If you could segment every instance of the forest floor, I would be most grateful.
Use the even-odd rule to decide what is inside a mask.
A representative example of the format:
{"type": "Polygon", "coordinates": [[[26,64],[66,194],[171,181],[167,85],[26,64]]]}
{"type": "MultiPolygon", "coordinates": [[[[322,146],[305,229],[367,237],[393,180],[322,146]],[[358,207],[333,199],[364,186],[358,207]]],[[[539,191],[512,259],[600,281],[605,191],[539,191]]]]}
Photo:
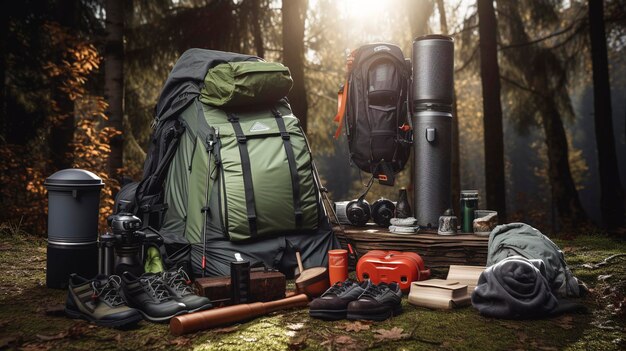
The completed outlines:
{"type": "Polygon", "coordinates": [[[482,317],[471,307],[447,311],[433,311],[412,306],[404,299],[404,314],[382,322],[325,322],[309,318],[307,309],[293,310],[277,313],[245,323],[178,337],[170,335],[167,324],[157,324],[141,321],[135,329],[121,330],[98,327],[87,322],[65,318],[62,312],[66,291],[45,288],[46,245],[44,239],[16,233],[4,227],[0,237],[0,349],[41,350],[103,350],[112,349],[135,350],[151,349],[236,350],[420,350],[439,349],[462,350],[624,350],[626,346],[626,257],[620,255],[604,261],[613,255],[626,253],[626,243],[600,235],[579,235],[571,240],[555,240],[565,253],[567,261],[576,276],[583,280],[590,288],[590,294],[580,300],[590,311],[584,314],[570,314],[544,320],[524,321],[499,320],[482,317]]]}

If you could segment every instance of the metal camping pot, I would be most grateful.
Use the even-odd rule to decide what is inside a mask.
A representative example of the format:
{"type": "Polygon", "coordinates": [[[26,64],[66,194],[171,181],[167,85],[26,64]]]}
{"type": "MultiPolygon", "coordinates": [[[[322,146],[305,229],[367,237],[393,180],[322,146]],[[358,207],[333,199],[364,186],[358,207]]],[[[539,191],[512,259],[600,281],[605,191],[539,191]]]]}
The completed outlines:
{"type": "Polygon", "coordinates": [[[82,169],[65,169],[55,173],[45,180],[44,185],[48,191],[48,237],[46,283],[49,288],[67,288],[69,275],[75,273],[88,279],[93,278],[98,272],[98,249],[97,245],[100,192],[104,185],[101,179],[93,173],[82,169]]]}

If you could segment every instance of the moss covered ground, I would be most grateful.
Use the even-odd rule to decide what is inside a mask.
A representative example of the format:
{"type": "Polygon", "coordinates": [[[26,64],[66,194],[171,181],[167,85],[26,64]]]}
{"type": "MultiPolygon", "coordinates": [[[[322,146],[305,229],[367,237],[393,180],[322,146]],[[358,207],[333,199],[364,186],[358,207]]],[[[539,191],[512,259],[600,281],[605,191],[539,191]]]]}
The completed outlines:
{"type": "Polygon", "coordinates": [[[576,276],[582,279],[590,288],[589,296],[578,300],[588,308],[589,312],[584,314],[571,314],[549,319],[529,321],[512,321],[483,318],[471,307],[448,311],[433,311],[409,305],[405,298],[403,314],[383,322],[324,322],[309,318],[307,309],[285,311],[240,324],[178,337],[170,335],[167,324],[156,324],[143,321],[134,329],[120,330],[97,327],[87,322],[68,319],[61,312],[66,292],[59,290],[46,289],[45,284],[46,249],[44,239],[6,231],[0,237],[0,348],[28,350],[151,350],[170,349],[193,350],[357,350],[367,349],[382,350],[428,350],[432,349],[469,350],[626,350],[626,257],[617,255],[604,264],[596,265],[612,255],[626,253],[626,243],[600,235],[579,235],[571,240],[555,240],[565,253],[567,261],[576,276]]]}

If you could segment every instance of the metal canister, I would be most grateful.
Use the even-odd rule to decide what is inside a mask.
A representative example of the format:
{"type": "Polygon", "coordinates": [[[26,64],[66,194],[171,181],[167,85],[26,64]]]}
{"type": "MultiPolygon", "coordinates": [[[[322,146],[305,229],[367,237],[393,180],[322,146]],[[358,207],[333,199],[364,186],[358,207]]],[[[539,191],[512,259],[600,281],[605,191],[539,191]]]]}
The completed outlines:
{"type": "Polygon", "coordinates": [[[462,190],[460,196],[460,210],[461,228],[462,232],[467,233],[473,232],[473,228],[474,212],[478,207],[478,202],[479,198],[477,190],[462,190]]]}

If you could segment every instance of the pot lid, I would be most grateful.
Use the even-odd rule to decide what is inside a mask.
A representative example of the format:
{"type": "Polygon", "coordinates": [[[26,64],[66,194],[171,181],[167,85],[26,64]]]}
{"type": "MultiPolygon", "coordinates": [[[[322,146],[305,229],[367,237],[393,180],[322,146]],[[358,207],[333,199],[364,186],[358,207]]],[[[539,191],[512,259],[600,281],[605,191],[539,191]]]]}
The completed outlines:
{"type": "Polygon", "coordinates": [[[75,169],[65,169],[57,172],[52,175],[45,180],[44,186],[100,186],[100,187],[104,186],[102,179],[95,174],[89,171],[81,169],[75,169]]]}

